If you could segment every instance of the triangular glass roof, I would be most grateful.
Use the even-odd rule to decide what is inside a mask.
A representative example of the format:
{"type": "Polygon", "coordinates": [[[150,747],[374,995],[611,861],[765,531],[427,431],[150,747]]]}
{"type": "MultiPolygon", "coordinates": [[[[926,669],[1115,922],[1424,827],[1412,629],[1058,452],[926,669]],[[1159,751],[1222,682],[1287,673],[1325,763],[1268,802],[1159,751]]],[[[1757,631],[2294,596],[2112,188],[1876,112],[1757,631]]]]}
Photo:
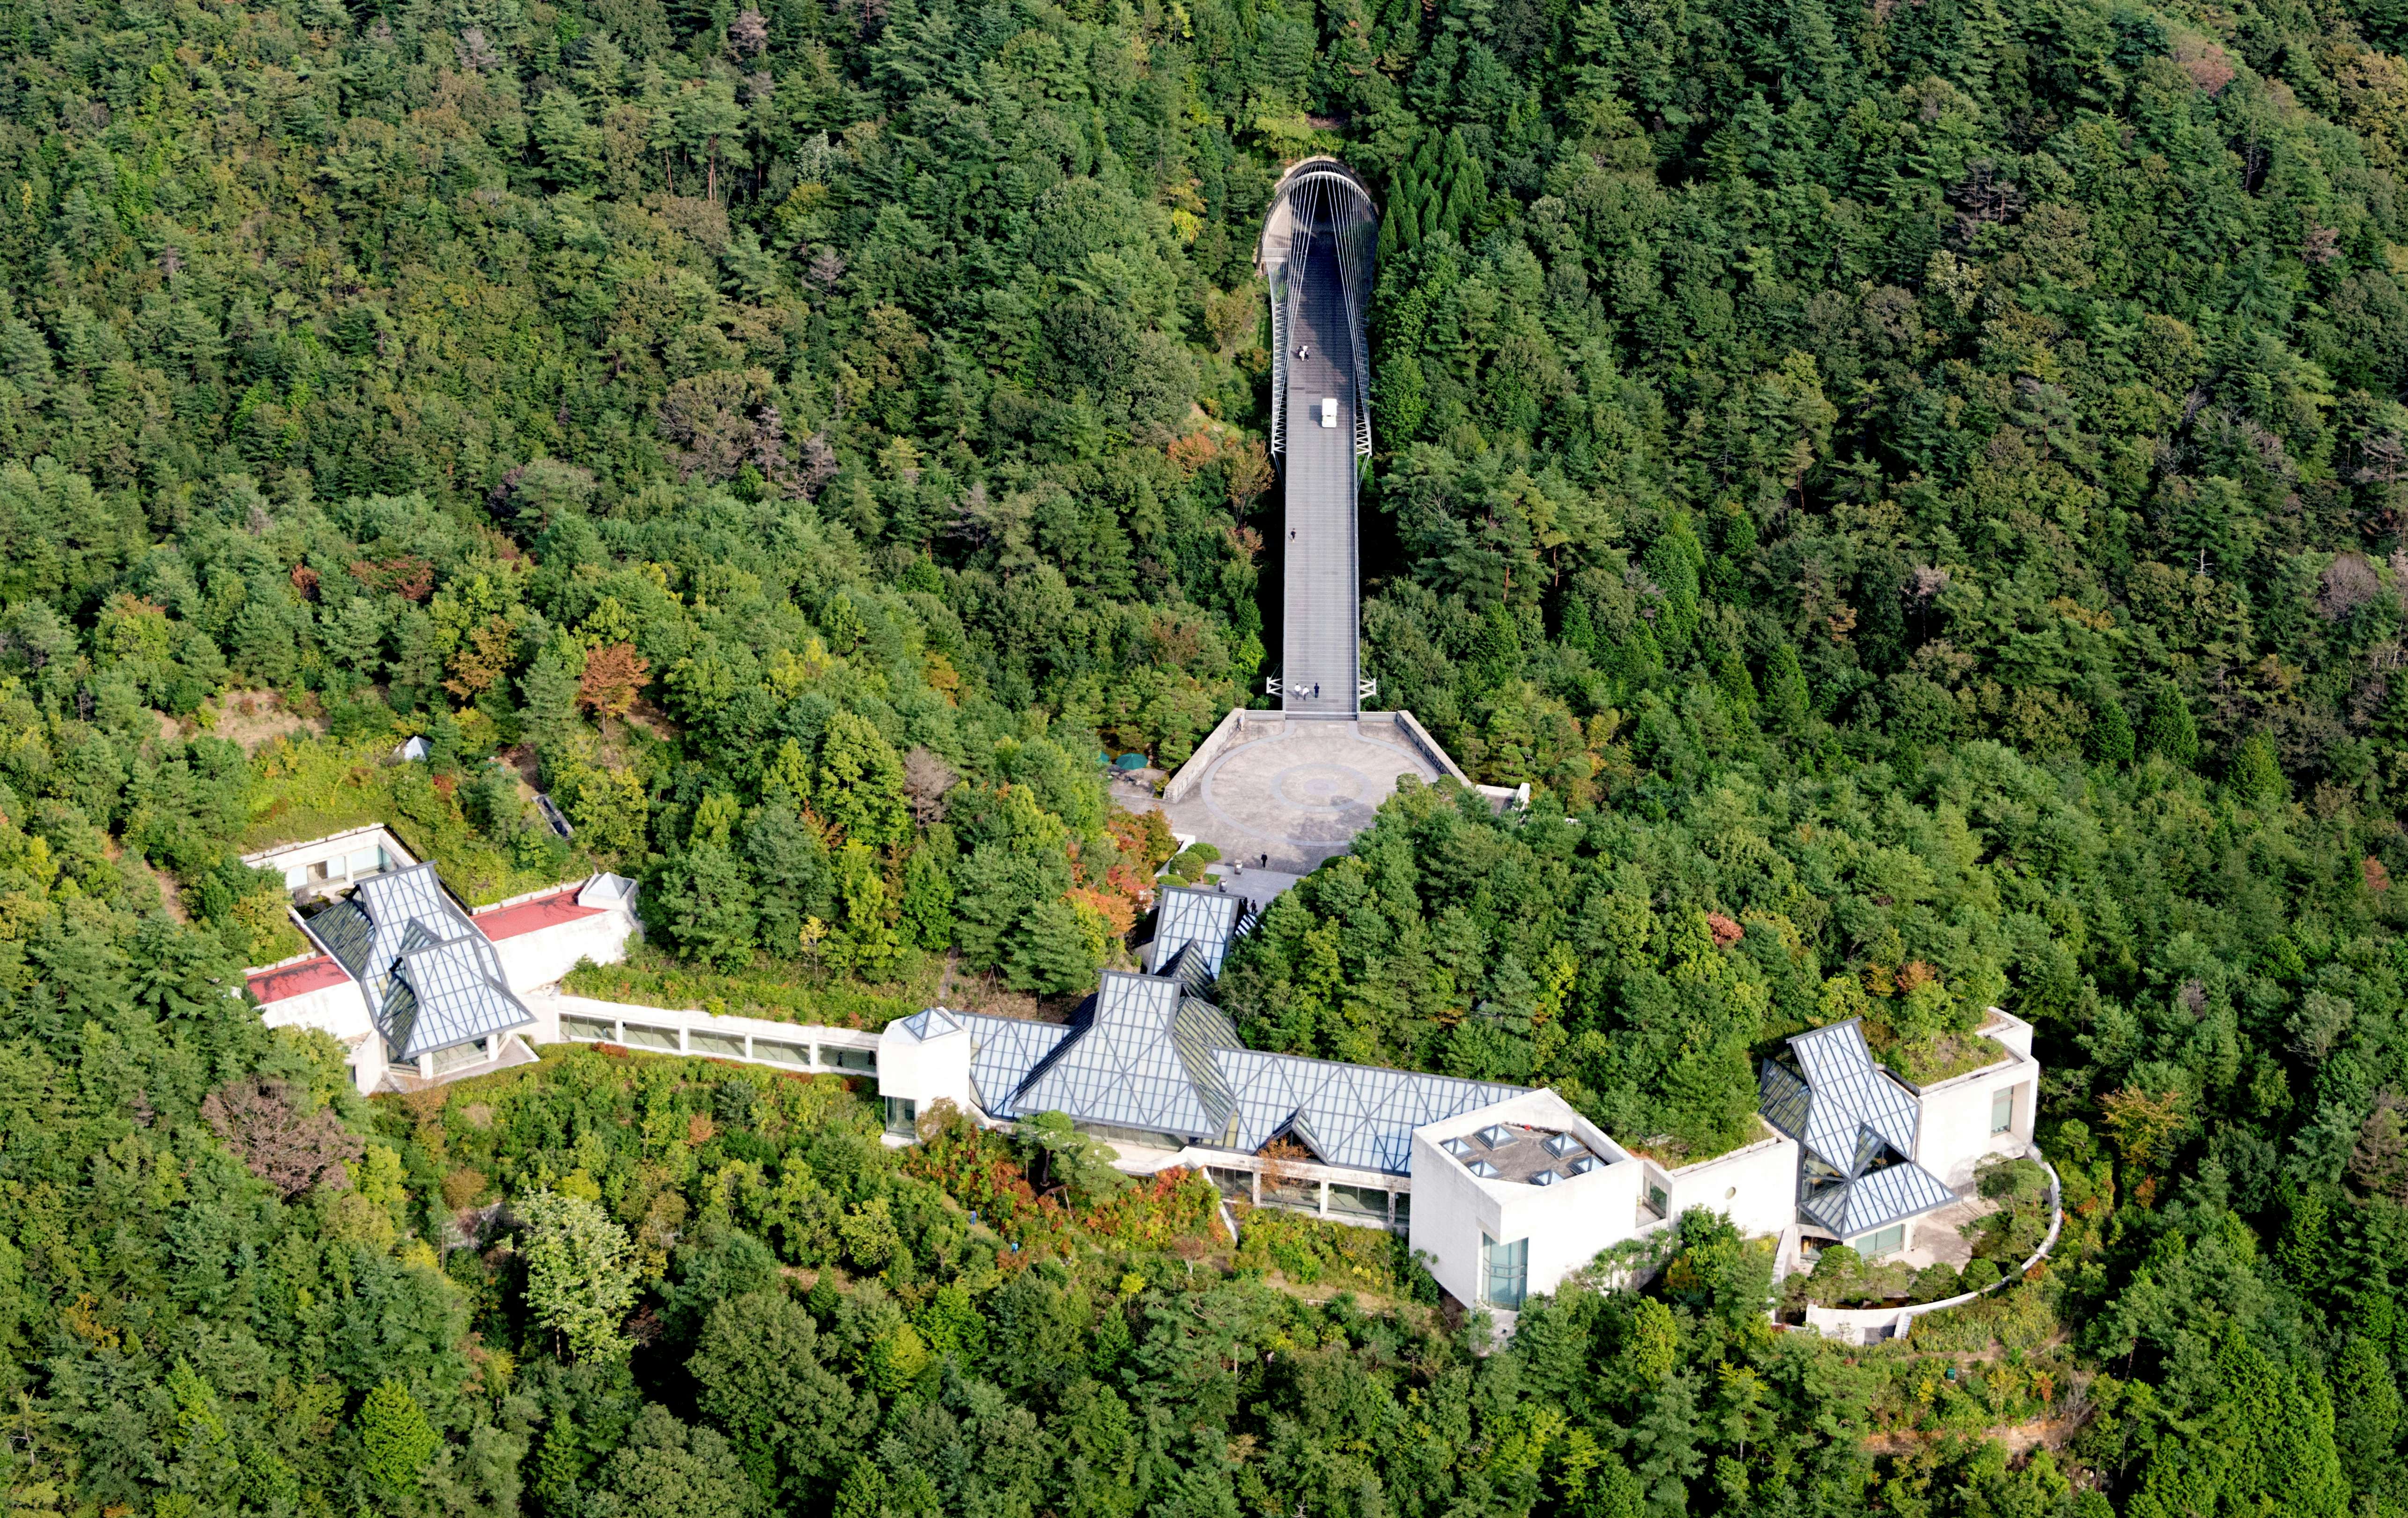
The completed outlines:
{"type": "Polygon", "coordinates": [[[1796,1071],[1778,1059],[1767,1059],[1760,1073],[1760,1112],[1772,1126],[1799,1142],[1801,1155],[1800,1213],[1841,1237],[1856,1236],[1949,1204],[1956,1196],[1946,1184],[1913,1162],[1921,1112],[1919,1100],[1873,1062],[1857,1020],[1852,1019],[1788,1039],[1796,1071]]]}
{"type": "Polygon", "coordinates": [[[1153,956],[1155,975],[1181,979],[1191,991],[1201,991],[1219,975],[1230,945],[1239,935],[1250,909],[1246,897],[1200,887],[1166,887],[1159,894],[1153,956]]]}
{"type": "MultiPolygon", "coordinates": [[[[1025,1111],[1059,1110],[1080,1119],[1193,1138],[1218,1133],[1226,1118],[1226,1104],[1211,1102],[1182,1055],[1179,1024],[1185,991],[1176,981],[1109,970],[1102,975],[1088,1020],[1077,1038],[1063,1042],[1013,1097],[1013,1107],[1025,1111]]],[[[1217,1032],[1189,1018],[1189,1043],[1217,1032]]]]}
{"type": "Polygon", "coordinates": [[[971,1073],[978,1101],[991,1116],[1007,1120],[1055,1110],[1078,1121],[1150,1130],[1213,1147],[1253,1153],[1283,1135],[1293,1136],[1325,1164],[1403,1174],[1410,1168],[1412,1129],[1524,1093],[1522,1087],[1246,1050],[1225,1013],[1172,980],[1109,970],[1079,1019],[1066,1025],[962,1012],[946,1012],[973,1037],[971,1073]]]}
{"type": "Polygon", "coordinates": [[[431,864],[424,863],[360,881],[350,896],[306,920],[310,932],[365,989],[383,1036],[389,1058],[400,1062],[534,1023],[534,1017],[509,990],[499,956],[492,944],[443,890],[431,864]]]}

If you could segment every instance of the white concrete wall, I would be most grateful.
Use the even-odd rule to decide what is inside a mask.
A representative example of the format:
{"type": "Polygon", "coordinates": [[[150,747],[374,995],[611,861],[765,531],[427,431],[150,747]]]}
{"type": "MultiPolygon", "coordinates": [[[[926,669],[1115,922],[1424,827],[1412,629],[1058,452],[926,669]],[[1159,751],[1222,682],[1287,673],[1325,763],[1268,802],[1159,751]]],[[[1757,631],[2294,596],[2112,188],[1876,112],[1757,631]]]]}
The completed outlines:
{"type": "Polygon", "coordinates": [[[878,1078],[881,1096],[910,1098],[923,1115],[939,1100],[950,1100],[967,1115],[977,1112],[970,1078],[971,1039],[968,1031],[958,1026],[924,1040],[910,1033],[900,1021],[889,1024],[879,1036],[878,1078]]]}
{"type": "Polygon", "coordinates": [[[358,984],[347,976],[338,982],[264,1005],[261,1011],[263,1025],[316,1028],[326,1032],[347,1047],[354,1081],[363,1095],[372,1090],[384,1074],[385,1062],[381,1038],[374,1028],[366,997],[358,984]]]}
{"type": "Polygon", "coordinates": [[[328,882],[378,872],[372,867],[377,851],[383,850],[385,872],[407,867],[418,861],[386,827],[374,824],[308,840],[278,846],[243,856],[243,862],[255,867],[274,869],[284,875],[287,890],[298,890],[313,882],[309,873],[312,866],[326,864],[328,882]]]}
{"type": "Polygon", "coordinates": [[[1239,739],[1243,722],[1243,709],[1232,709],[1196,749],[1166,785],[1161,798],[1168,804],[1176,804],[1191,799],[1200,791],[1203,778],[1214,761],[1239,739]]]}
{"type": "Polygon", "coordinates": [[[497,940],[494,945],[511,991],[522,994],[558,981],[583,958],[599,965],[617,963],[625,957],[626,946],[640,929],[632,913],[614,909],[596,916],[578,919],[497,940]]]}
{"type": "Polygon", "coordinates": [[[1994,1154],[2014,1155],[2024,1153],[2032,1138],[2040,1067],[2028,1053],[2032,1031],[2028,1024],[1993,1009],[1983,1034],[2000,1045],[2000,1062],[1923,1088],[1915,1161],[1952,1187],[1970,1186],[1980,1162],[1994,1154]],[[1990,1130],[1994,1097],[2001,1090],[2013,1091],[2014,1113],[2007,1131],[1994,1135],[1990,1130]]]}
{"type": "Polygon", "coordinates": [[[1444,1291],[1467,1305],[1479,1302],[1483,1283],[1481,1250],[1483,1231],[1494,1238],[1501,1226],[1501,1203],[1485,1193],[1479,1181],[1457,1165],[1423,1131],[1415,1132],[1412,1143],[1412,1202],[1408,1238],[1412,1250],[1426,1256],[1427,1267],[1444,1291]]]}
{"type": "Polygon", "coordinates": [[[1505,1203],[1498,1222],[1503,1231],[1495,1235],[1501,1242],[1525,1238],[1530,1239],[1528,1285],[1531,1296],[1554,1292],[1565,1276],[1590,1264],[1599,1252],[1636,1234],[1641,1175],[1639,1165],[1629,1160],[1546,1188],[1519,1184],[1505,1203]]]}
{"type": "Polygon", "coordinates": [[[1413,1130],[1412,1155],[1412,1245],[1432,1257],[1432,1273],[1448,1292],[1469,1305],[1478,1301],[1484,1283],[1481,1257],[1483,1233],[1501,1243],[1529,1239],[1527,1290],[1533,1296],[1553,1292],[1566,1275],[1589,1264],[1600,1251],[1637,1233],[1643,1166],[1552,1091],[1542,1089],[1413,1130]],[[1596,1171],[1547,1187],[1476,1178],[1440,1147],[1443,1141],[1499,1122],[1574,1134],[1607,1163],[1596,1171]]]}
{"type": "Polygon", "coordinates": [[[607,1041],[647,1052],[729,1059],[783,1068],[875,1077],[880,1033],[611,1002],[538,990],[523,997],[537,1023],[523,1035],[535,1043],[607,1041]],[[564,1029],[565,1019],[602,1027],[605,1036],[597,1040],[564,1029]],[[870,1068],[839,1062],[838,1051],[868,1058],[870,1068]],[[784,1056],[787,1050],[803,1050],[810,1057],[800,1061],[784,1056]],[[773,1056],[761,1052],[764,1045],[781,1051],[773,1056]]]}
{"type": "Polygon", "coordinates": [[[1702,1208],[1727,1215],[1743,1237],[1775,1236],[1795,1223],[1799,1155],[1798,1144],[1758,1121],[1756,1127],[1762,1137],[1753,1143],[1713,1158],[1661,1173],[1668,1196],[1667,1218],[1675,1219],[1691,1208],[1702,1208]]]}

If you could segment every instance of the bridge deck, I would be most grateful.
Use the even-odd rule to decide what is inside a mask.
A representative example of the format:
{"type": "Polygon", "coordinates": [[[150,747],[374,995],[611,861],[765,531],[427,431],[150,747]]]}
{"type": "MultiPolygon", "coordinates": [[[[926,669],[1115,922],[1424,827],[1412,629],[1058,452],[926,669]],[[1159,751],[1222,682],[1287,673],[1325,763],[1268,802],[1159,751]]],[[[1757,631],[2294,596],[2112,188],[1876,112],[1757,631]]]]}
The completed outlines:
{"type": "Polygon", "coordinates": [[[1285,518],[1283,676],[1283,709],[1288,712],[1349,715],[1358,709],[1359,637],[1359,568],[1356,523],[1356,409],[1351,335],[1333,246],[1326,237],[1315,237],[1302,267],[1290,266],[1297,297],[1287,361],[1284,480],[1285,518]],[[1324,396],[1338,400],[1338,426],[1325,429],[1318,415],[1324,396]],[[1297,359],[1294,345],[1310,345],[1309,357],[1297,359]]]}

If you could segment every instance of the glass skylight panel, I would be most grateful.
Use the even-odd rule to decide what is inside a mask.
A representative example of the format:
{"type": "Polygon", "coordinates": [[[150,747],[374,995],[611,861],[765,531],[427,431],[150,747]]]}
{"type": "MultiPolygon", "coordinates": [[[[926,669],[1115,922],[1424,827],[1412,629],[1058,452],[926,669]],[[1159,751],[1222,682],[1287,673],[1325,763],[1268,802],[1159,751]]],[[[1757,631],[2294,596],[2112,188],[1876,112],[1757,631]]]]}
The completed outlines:
{"type": "Polygon", "coordinates": [[[1550,1154],[1559,1157],[1586,1152],[1584,1144],[1574,1135],[1568,1133],[1556,1133],[1544,1139],[1544,1147],[1550,1154]]]}
{"type": "Polygon", "coordinates": [[[1554,1185],[1558,1181],[1559,1178],[1554,1170],[1540,1171],[1529,1179],[1529,1183],[1535,1186],[1543,1187],[1554,1185]]]}
{"type": "Polygon", "coordinates": [[[1851,1188],[1849,1213],[1850,1231],[1862,1232],[1909,1218],[1955,1201],[1955,1194],[1936,1177],[1912,1162],[1901,1162],[1856,1181],[1851,1188]]]}
{"type": "Polygon", "coordinates": [[[1468,1167],[1470,1173],[1477,1177],[1487,1179],[1496,1178],[1500,1173],[1496,1166],[1484,1159],[1479,1159],[1471,1162],[1468,1167]]]}
{"type": "Polygon", "coordinates": [[[1512,1133],[1502,1124],[1493,1124],[1480,1131],[1478,1136],[1483,1144],[1492,1149],[1499,1147],[1510,1141],[1512,1133]]]}
{"type": "Polygon", "coordinates": [[[1240,930],[1248,905],[1242,897],[1198,887],[1168,887],[1162,892],[1156,924],[1156,963],[1159,967],[1183,949],[1188,950],[1187,963],[1199,983],[1218,975],[1228,946],[1240,930]]]}
{"type": "Polygon", "coordinates": [[[1466,1138],[1458,1137],[1445,1141],[1443,1147],[1449,1154],[1458,1158],[1462,1158],[1471,1155],[1475,1153],[1474,1146],[1466,1138]]]}
{"type": "Polygon", "coordinates": [[[1600,1167],[1602,1162],[1595,1155],[1584,1154],[1570,1162],[1567,1167],[1570,1174],[1577,1176],[1591,1173],[1600,1167]]]}
{"type": "MultiPolygon", "coordinates": [[[[1148,1128],[1244,1150],[1256,1150],[1286,1132],[1326,1164],[1397,1173],[1410,1170],[1412,1129],[1522,1093],[1514,1086],[1391,1070],[1246,1050],[1223,1011],[1162,977],[1106,972],[1083,1022],[1066,1027],[959,1013],[973,1034],[972,1079],[990,1114],[1008,1118],[1053,1109],[1081,1120],[1148,1128]]],[[[1204,906],[1238,921],[1235,899],[1207,892],[1204,906]]]]}

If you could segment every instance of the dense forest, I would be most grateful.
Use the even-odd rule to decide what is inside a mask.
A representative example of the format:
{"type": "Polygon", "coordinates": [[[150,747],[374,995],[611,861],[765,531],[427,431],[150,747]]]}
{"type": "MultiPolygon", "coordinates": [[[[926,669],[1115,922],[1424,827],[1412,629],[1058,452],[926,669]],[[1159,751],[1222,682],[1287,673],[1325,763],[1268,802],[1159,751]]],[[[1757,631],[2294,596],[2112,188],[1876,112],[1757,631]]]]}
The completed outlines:
{"type": "MultiPolygon", "coordinates": [[[[2122,0],[1189,0],[1057,7],[1012,0],[9,3],[0,13],[0,1479],[20,1513],[1360,1517],[2408,1513],[2408,948],[2393,879],[2407,866],[2408,12],[2387,0],[2190,6],[2122,0]],[[1221,990],[1255,1045],[1554,1085],[1627,1140],[1679,1158],[1745,1136],[1755,1057],[1786,1032],[1854,1013],[1901,1073],[1944,1073],[1991,1004],[2035,1024],[2069,1232],[2046,1272],[1871,1350],[1776,1328],[1769,1253],[1702,1213],[1531,1307],[1501,1347],[1383,1235],[1248,1211],[1233,1242],[1201,1181],[1129,1183],[1073,1134],[983,1134],[939,1114],[916,1150],[887,1150],[866,1088],[592,1050],[422,1096],[358,1100],[327,1041],[263,1028],[238,972],[300,947],[247,847],[387,819],[477,901],[608,866],[641,878],[650,936],[628,992],[871,1024],[939,989],[1057,1008],[1137,941],[1168,834],[1111,802],[1098,751],[1177,763],[1277,666],[1263,591],[1280,533],[1254,232],[1284,163],[1339,152],[1382,200],[1365,611],[1368,669],[1483,781],[1534,787],[1524,813],[1420,789],[1266,915],[1221,990]],[[577,824],[564,842],[531,809],[538,787],[577,824]]],[[[1829,1300],[1866,1288],[1833,1250],[1806,1288],[1829,1300]]],[[[1994,1273],[2030,1222],[2014,1210],[1974,1263],[1994,1273]]]]}

